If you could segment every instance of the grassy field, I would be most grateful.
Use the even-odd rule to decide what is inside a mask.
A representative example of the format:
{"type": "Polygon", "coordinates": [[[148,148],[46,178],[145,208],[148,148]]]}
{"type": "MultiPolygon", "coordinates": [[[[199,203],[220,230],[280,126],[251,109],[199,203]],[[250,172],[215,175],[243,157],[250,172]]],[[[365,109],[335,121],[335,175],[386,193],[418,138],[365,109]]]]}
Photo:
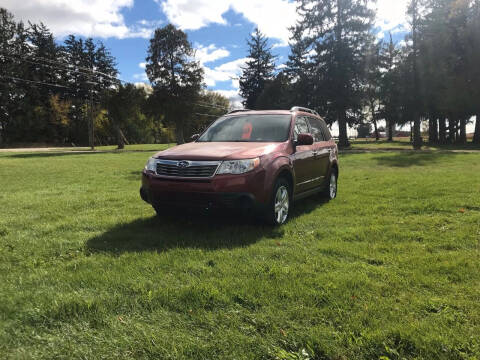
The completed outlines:
{"type": "Polygon", "coordinates": [[[40,153],[0,154],[0,359],[128,359],[480,359],[480,154],[439,152],[342,154],[338,200],[327,203],[316,197],[298,204],[289,223],[275,230],[250,220],[237,220],[227,217],[181,217],[155,218],[153,210],[139,199],[139,172],[156,145],[145,151],[88,154],[40,153]]]}
{"type": "MultiPolygon", "coordinates": [[[[351,141],[351,150],[399,150],[397,151],[405,150],[409,151],[412,150],[412,145],[409,138],[394,138],[394,141],[388,142],[385,138],[378,141],[374,139],[368,138],[370,139],[356,139],[351,141]]],[[[422,148],[424,150],[430,151],[445,150],[480,150],[480,146],[469,141],[464,145],[452,144],[442,145],[432,144],[428,144],[428,139],[424,139],[424,144],[422,148]]]]}

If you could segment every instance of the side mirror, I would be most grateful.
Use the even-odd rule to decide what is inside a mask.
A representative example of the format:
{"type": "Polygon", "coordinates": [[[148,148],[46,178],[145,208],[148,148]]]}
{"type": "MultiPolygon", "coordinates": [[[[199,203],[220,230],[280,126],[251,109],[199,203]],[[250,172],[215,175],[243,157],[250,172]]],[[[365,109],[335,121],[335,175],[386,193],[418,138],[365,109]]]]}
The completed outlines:
{"type": "Polygon", "coordinates": [[[300,135],[299,133],[297,140],[296,145],[302,146],[303,145],[312,145],[314,142],[313,137],[311,134],[305,133],[301,133],[300,135]]]}
{"type": "Polygon", "coordinates": [[[199,137],[201,135],[197,134],[193,134],[191,137],[192,142],[193,141],[196,141],[199,137]]]}

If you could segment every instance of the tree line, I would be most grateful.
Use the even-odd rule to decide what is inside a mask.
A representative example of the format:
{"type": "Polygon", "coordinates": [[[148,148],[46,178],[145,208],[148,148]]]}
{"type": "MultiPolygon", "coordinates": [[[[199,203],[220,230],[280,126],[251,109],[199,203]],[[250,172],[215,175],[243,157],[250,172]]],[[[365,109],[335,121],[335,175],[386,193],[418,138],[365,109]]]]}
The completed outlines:
{"type": "MultiPolygon", "coordinates": [[[[398,126],[411,124],[413,146],[420,149],[424,138],[422,128],[427,129],[428,142],[442,144],[466,144],[467,138],[466,127],[472,116],[480,116],[480,0],[410,0],[408,9],[409,31],[402,43],[395,43],[391,34],[387,41],[376,38],[374,0],[299,0],[297,9],[299,20],[291,29],[290,54],[287,62],[280,70],[267,39],[257,28],[248,40],[248,58],[240,78],[240,93],[244,99],[244,107],[252,109],[287,109],[296,104],[317,110],[329,124],[338,123],[340,147],[348,147],[347,126],[357,127],[372,124],[378,140],[379,134],[378,122],[385,119],[388,137],[391,141],[398,126]]],[[[140,87],[120,81],[114,58],[101,42],[69,36],[59,45],[46,25],[17,22],[4,8],[0,11],[0,143],[37,142],[85,144],[94,142],[104,144],[131,142],[183,142],[230,108],[229,100],[218,94],[205,91],[203,68],[195,58],[195,52],[185,33],[170,24],[156,30],[150,42],[146,59],[146,73],[151,86],[140,87]]],[[[477,119],[473,142],[480,144],[480,123],[477,119]]]]}
{"type": "Polygon", "coordinates": [[[347,125],[354,126],[372,124],[378,140],[378,121],[384,118],[390,142],[398,125],[412,124],[413,146],[420,149],[423,140],[421,126],[428,128],[428,142],[440,144],[467,143],[466,125],[473,115],[477,118],[473,142],[480,145],[480,0],[410,0],[408,8],[409,31],[401,45],[394,42],[391,33],[388,40],[379,41],[375,35],[375,14],[373,1],[355,0],[300,0],[297,10],[300,19],[291,30],[290,55],[285,68],[280,71],[275,71],[275,59],[264,35],[257,29],[248,40],[249,58],[240,80],[240,91],[246,107],[253,109],[284,109],[294,105],[304,106],[317,110],[329,124],[338,123],[339,131],[339,146],[348,147],[347,125]]]}
{"type": "MultiPolygon", "coordinates": [[[[125,143],[157,143],[174,142],[176,138],[183,137],[183,130],[189,136],[205,127],[213,119],[225,113],[230,108],[228,99],[216,93],[205,91],[203,83],[203,73],[199,68],[194,78],[182,77],[175,88],[163,90],[162,85],[166,81],[170,84],[175,84],[168,76],[150,65],[146,67],[152,82],[153,90],[147,86],[139,86],[119,80],[116,60],[102,42],[90,38],[84,39],[69,35],[60,45],[45,25],[19,22],[6,9],[0,8],[0,145],[36,143],[86,145],[101,144],[118,144],[121,149],[125,143]],[[176,95],[174,107],[180,104],[182,112],[172,112],[168,96],[176,95]],[[182,85],[196,83],[192,88],[182,85]],[[174,128],[181,129],[176,135],[174,128]]],[[[151,49],[162,47],[162,29],[159,36],[153,39],[151,49]]],[[[185,36],[182,51],[192,55],[193,51],[185,36]]],[[[187,76],[192,66],[184,62],[180,67],[185,68],[181,75],[187,76]]],[[[177,59],[186,59],[186,53],[179,55],[177,59]]],[[[158,53],[148,55],[153,59],[158,53]]]]}

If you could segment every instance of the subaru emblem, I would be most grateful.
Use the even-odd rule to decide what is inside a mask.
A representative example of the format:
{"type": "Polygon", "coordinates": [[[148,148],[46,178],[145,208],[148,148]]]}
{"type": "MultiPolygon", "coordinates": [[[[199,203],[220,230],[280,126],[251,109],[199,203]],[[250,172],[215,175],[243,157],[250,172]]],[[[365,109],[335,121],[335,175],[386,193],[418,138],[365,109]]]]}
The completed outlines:
{"type": "Polygon", "coordinates": [[[185,168],[189,166],[191,164],[187,161],[179,161],[177,164],[177,166],[181,168],[185,168]]]}

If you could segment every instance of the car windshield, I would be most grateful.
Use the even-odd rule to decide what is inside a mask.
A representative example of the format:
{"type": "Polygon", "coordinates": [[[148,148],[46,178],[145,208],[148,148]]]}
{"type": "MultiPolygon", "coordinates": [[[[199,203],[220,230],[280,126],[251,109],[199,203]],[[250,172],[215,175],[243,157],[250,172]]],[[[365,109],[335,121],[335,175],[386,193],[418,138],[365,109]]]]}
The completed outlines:
{"type": "Polygon", "coordinates": [[[243,115],[239,116],[230,116],[222,117],[215,121],[197,141],[200,142],[283,142],[287,140],[289,135],[291,115],[243,115]]]}

